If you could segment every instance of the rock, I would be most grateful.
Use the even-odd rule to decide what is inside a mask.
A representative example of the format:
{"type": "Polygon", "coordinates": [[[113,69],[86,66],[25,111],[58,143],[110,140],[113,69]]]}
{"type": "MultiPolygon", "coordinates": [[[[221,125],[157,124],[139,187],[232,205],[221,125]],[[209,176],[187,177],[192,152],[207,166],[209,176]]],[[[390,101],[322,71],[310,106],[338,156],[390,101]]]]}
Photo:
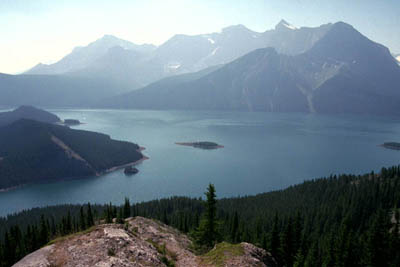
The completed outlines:
{"type": "MultiPolygon", "coordinates": [[[[154,220],[138,217],[126,219],[125,225],[115,224],[105,224],[96,226],[84,232],[61,238],[49,246],[44,247],[30,254],[14,265],[18,267],[49,266],[84,267],[95,266],[99,267],[114,266],[165,266],[174,264],[178,267],[217,266],[214,262],[208,261],[207,255],[197,257],[190,249],[192,242],[188,237],[177,230],[154,220]]],[[[275,266],[273,258],[264,250],[247,243],[232,245],[225,242],[218,246],[218,252],[223,252],[223,266],[275,266]],[[240,253],[229,254],[229,247],[237,249],[240,253]]],[[[215,249],[208,253],[215,253],[215,249]]]]}

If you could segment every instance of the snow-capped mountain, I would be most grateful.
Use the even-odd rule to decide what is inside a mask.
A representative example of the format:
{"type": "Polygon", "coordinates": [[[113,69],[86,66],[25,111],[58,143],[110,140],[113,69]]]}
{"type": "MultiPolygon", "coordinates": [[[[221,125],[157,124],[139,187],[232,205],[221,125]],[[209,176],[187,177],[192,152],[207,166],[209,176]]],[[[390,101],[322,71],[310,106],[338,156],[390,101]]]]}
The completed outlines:
{"type": "Polygon", "coordinates": [[[113,36],[107,35],[85,47],[78,47],[58,62],[49,65],[39,64],[25,74],[65,74],[95,78],[98,76],[111,78],[120,84],[133,89],[146,85],[159,79],[173,75],[198,71],[213,66],[228,63],[258,48],[273,47],[280,53],[293,55],[306,51],[329,29],[330,24],[314,28],[298,28],[283,20],[276,25],[275,29],[260,33],[251,30],[242,25],[236,25],[224,28],[219,32],[191,36],[180,34],[174,36],[158,47],[151,45],[136,45],[128,41],[122,40],[113,36]]]}
{"type": "MultiPolygon", "coordinates": [[[[109,107],[156,109],[182,109],[260,111],[283,112],[351,113],[374,114],[400,114],[400,91],[398,85],[400,81],[400,67],[396,64],[387,48],[370,40],[346,23],[338,22],[330,26],[328,31],[305,52],[293,55],[279,53],[272,47],[257,49],[211,72],[199,73],[195,76],[189,77],[176,76],[150,85],[146,87],[107,101],[109,107]]],[[[283,31],[298,31],[290,29],[277,28],[283,31]]]]}
{"type": "Polygon", "coordinates": [[[153,45],[145,44],[141,45],[137,45],[130,42],[111,35],[104,35],[103,37],[95,41],[84,47],[75,47],[72,52],[64,57],[59,61],[53,64],[48,64],[50,65],[40,63],[25,73],[26,74],[63,74],[78,71],[88,66],[96,60],[105,55],[109,50],[109,49],[117,46],[122,48],[140,53],[151,53],[156,47],[153,45]]]}

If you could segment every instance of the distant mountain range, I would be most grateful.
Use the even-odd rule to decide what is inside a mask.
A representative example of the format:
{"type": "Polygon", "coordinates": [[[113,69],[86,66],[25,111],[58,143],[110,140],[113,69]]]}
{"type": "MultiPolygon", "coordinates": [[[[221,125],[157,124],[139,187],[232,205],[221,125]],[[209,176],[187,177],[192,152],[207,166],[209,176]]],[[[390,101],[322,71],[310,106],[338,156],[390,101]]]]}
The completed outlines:
{"type": "Polygon", "coordinates": [[[34,183],[46,181],[57,181],[61,179],[81,177],[101,174],[114,167],[137,161],[143,158],[138,145],[127,142],[113,140],[107,135],[93,132],[71,129],[65,126],[56,125],[51,122],[59,122],[59,117],[47,112],[30,107],[22,107],[12,112],[0,113],[0,123],[7,121],[0,126],[0,190],[29,183],[34,183]]]}
{"type": "Polygon", "coordinates": [[[122,65],[118,70],[124,69],[127,75],[134,75],[139,76],[144,74],[151,75],[144,70],[135,69],[138,66],[149,66],[151,71],[158,70],[157,77],[141,78],[143,83],[156,80],[169,75],[197,71],[215,65],[227,63],[257,48],[274,47],[279,52],[287,54],[296,54],[306,51],[329,29],[330,24],[315,28],[297,28],[283,20],[276,25],[275,30],[269,30],[263,33],[254,32],[241,25],[231,26],[223,29],[218,33],[204,34],[192,36],[179,34],[174,36],[159,47],[152,45],[136,45],[128,41],[120,39],[110,35],[106,35],[85,47],[77,47],[69,54],[56,63],[49,65],[39,64],[24,74],[58,74],[83,72],[87,74],[103,73],[122,65]]]}
{"type": "MultiPolygon", "coordinates": [[[[344,113],[389,114],[400,113],[400,69],[387,48],[368,39],[362,35],[351,26],[340,22],[327,26],[328,31],[315,42],[309,49],[302,53],[291,53],[283,54],[272,48],[258,49],[218,69],[190,80],[186,80],[179,82],[180,76],[172,77],[167,80],[162,80],[141,89],[116,97],[104,104],[108,107],[158,109],[205,109],[259,111],[344,113]]],[[[285,31],[297,31],[289,29],[285,31]]]]}
{"type": "Polygon", "coordinates": [[[224,28],[221,32],[191,36],[185,35],[176,35],[158,47],[151,45],[138,45],[107,35],[85,47],[77,48],[57,63],[37,66],[22,75],[0,75],[0,105],[17,105],[30,104],[44,106],[174,109],[211,109],[236,110],[366,113],[370,114],[397,113],[399,66],[387,48],[366,38],[348,24],[342,23],[328,24],[313,28],[304,27],[298,28],[283,20],[274,29],[260,33],[252,31],[241,25],[224,28]]]}
{"type": "Polygon", "coordinates": [[[241,25],[232,26],[225,28],[219,33],[204,34],[192,36],[179,34],[174,36],[159,47],[152,45],[136,45],[128,41],[120,39],[110,35],[106,35],[85,47],[77,47],[69,54],[56,63],[48,65],[38,64],[24,74],[46,75],[59,74],[67,74],[72,76],[108,79],[114,82],[116,87],[128,87],[132,90],[138,88],[165,77],[172,75],[198,71],[216,65],[225,64],[258,48],[273,47],[279,52],[287,54],[296,54],[306,51],[329,29],[330,24],[315,28],[297,28],[282,20],[274,29],[262,33],[254,32],[241,25]]]}

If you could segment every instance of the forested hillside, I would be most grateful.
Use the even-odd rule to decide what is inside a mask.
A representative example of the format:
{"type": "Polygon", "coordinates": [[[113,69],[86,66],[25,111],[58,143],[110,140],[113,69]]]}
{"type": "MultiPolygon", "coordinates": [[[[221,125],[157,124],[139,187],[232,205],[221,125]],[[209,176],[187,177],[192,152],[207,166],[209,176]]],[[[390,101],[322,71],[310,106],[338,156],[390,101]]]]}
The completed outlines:
{"type": "MultiPolygon", "coordinates": [[[[400,266],[399,212],[400,198],[400,166],[383,168],[380,174],[369,173],[361,176],[349,175],[334,176],[309,181],[283,190],[246,197],[221,199],[217,203],[217,234],[214,242],[225,240],[234,243],[245,241],[261,246],[271,252],[281,266],[400,266]]],[[[110,222],[112,217],[117,217],[117,222],[123,222],[123,218],[139,215],[159,220],[191,235],[196,239],[199,224],[205,213],[204,200],[182,197],[173,197],[168,199],[164,199],[130,205],[129,200],[125,199],[125,205],[118,207],[112,205],[98,206],[72,206],[68,205],[34,209],[0,219],[0,228],[2,239],[0,262],[4,262],[3,266],[7,266],[29,252],[40,247],[55,237],[83,230],[99,220],[110,222]]]]}
{"type": "Polygon", "coordinates": [[[14,110],[0,113],[0,127],[10,124],[18,120],[23,119],[27,119],[48,123],[56,123],[61,121],[61,119],[57,116],[49,112],[30,106],[20,106],[14,110]]]}
{"type": "Polygon", "coordinates": [[[81,177],[100,174],[110,168],[121,165],[137,161],[143,158],[138,145],[128,142],[112,140],[108,135],[93,132],[71,129],[67,127],[22,119],[11,124],[0,128],[0,189],[16,186],[28,183],[33,183],[43,181],[54,181],[58,179],[81,177]]]}

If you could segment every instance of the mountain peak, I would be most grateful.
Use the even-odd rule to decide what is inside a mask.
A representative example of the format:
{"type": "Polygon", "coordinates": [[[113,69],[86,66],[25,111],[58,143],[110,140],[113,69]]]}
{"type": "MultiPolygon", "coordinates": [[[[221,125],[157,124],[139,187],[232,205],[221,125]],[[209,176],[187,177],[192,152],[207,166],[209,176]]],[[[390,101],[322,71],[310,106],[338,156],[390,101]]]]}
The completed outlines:
{"type": "Polygon", "coordinates": [[[238,31],[251,31],[248,28],[241,24],[236,24],[238,25],[233,25],[226,27],[222,29],[222,32],[236,31],[240,30],[238,31]]]}
{"type": "Polygon", "coordinates": [[[283,19],[275,26],[276,31],[277,30],[293,30],[298,29],[295,26],[289,23],[283,19]]]}
{"type": "Polygon", "coordinates": [[[120,39],[115,36],[110,34],[105,34],[104,36],[99,39],[100,40],[118,40],[120,39]]]}

